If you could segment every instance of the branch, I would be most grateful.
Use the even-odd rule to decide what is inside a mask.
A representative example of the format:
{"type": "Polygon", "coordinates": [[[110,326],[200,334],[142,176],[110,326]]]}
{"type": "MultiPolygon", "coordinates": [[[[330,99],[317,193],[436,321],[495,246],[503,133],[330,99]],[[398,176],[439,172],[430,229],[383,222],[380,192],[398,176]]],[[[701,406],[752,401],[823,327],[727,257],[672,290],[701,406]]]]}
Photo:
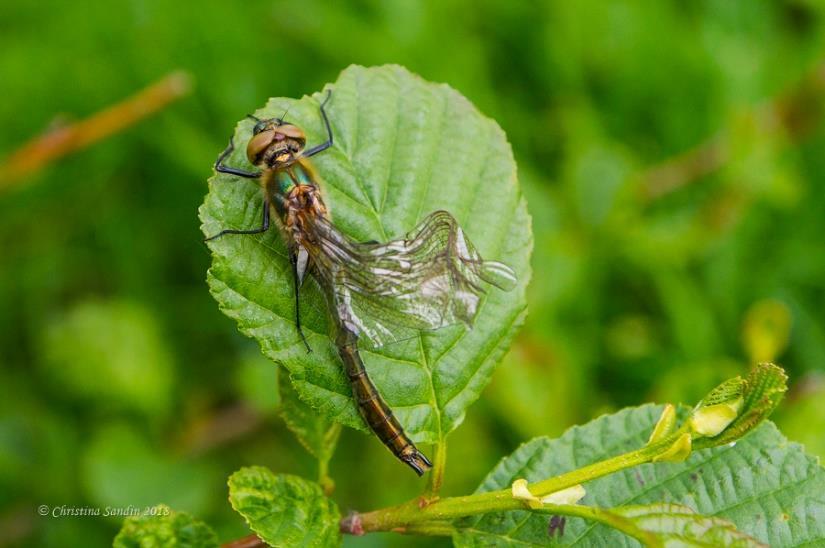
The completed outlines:
{"type": "Polygon", "coordinates": [[[443,480],[446,464],[447,450],[446,439],[442,438],[434,447],[435,449],[433,461],[433,467],[430,473],[427,486],[425,490],[425,496],[429,499],[433,499],[437,498],[443,484],[443,480]]]}
{"type": "Polygon", "coordinates": [[[191,457],[201,455],[221,446],[235,441],[249,435],[259,429],[264,423],[264,417],[253,409],[241,403],[236,404],[213,411],[205,417],[201,417],[186,426],[176,442],[176,447],[180,453],[191,457]]]}
{"type": "Polygon", "coordinates": [[[232,541],[222,545],[221,548],[264,548],[268,545],[260,539],[256,534],[252,534],[232,541]]]}
{"type": "Polygon", "coordinates": [[[109,136],[125,129],[165,107],[172,102],[189,94],[192,88],[191,77],[183,71],[176,71],[132,96],[79,122],[55,128],[40,136],[33,139],[11,154],[0,167],[0,190],[43,168],[50,163],[64,156],[87,147],[109,136]]]}
{"type": "Polygon", "coordinates": [[[772,364],[762,363],[754,367],[746,378],[738,377],[725,381],[708,393],[693,409],[680,428],[676,428],[676,412],[673,405],[666,405],[646,445],[638,449],[588,465],[578,469],[525,486],[526,490],[516,491],[517,483],[507,489],[430,501],[422,497],[397,506],[361,514],[353,513],[340,521],[339,528],[344,533],[359,535],[373,531],[387,531],[406,532],[426,530],[429,525],[437,526],[437,530],[444,531],[443,524],[459,518],[491,512],[525,509],[536,511],[551,508],[560,515],[577,516],[558,505],[558,500],[544,499],[549,495],[560,492],[615,472],[642,464],[668,461],[681,462],[689,457],[693,449],[708,448],[729,443],[745,435],[757,426],[776,408],[786,389],[787,377],[782,369],[772,364]],[[528,501],[522,494],[526,492],[531,496],[528,501]]]}
{"type": "MultiPolygon", "coordinates": [[[[373,531],[417,532],[422,529],[421,524],[433,522],[446,522],[463,517],[497,511],[528,509],[523,500],[514,497],[511,488],[479,494],[446,498],[427,504],[418,499],[413,500],[401,505],[362,514],[354,513],[341,520],[341,532],[358,535],[373,531]]],[[[623,469],[654,461],[658,457],[666,453],[681,435],[683,429],[658,442],[641,448],[528,486],[529,491],[537,497],[542,497],[623,469]]]]}

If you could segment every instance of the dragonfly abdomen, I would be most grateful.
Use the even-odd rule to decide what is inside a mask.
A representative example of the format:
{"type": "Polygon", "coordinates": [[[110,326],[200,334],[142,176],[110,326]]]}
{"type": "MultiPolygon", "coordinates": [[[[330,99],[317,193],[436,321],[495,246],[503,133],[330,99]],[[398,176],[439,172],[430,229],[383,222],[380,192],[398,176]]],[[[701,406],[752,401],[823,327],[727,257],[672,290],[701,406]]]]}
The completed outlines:
{"type": "Polygon", "coordinates": [[[419,476],[431,468],[431,462],[416,447],[403,430],[401,426],[369,377],[357,347],[357,336],[345,328],[340,328],[336,343],[341,358],[345,366],[345,371],[351,383],[353,396],[358,405],[359,411],[370,428],[382,442],[394,455],[413,469],[419,476]]]}

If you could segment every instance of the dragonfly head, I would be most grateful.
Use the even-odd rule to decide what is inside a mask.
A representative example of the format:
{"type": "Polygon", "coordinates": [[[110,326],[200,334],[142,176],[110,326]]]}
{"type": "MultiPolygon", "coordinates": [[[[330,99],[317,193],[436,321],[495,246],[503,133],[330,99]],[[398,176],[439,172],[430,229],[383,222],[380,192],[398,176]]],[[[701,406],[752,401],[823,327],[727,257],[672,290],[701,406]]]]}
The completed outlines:
{"type": "Polygon", "coordinates": [[[304,132],[298,127],[292,124],[286,123],[281,118],[271,118],[273,119],[258,120],[253,129],[253,135],[247,146],[247,155],[250,162],[254,165],[266,168],[273,168],[293,162],[296,156],[304,148],[306,140],[304,132]]]}

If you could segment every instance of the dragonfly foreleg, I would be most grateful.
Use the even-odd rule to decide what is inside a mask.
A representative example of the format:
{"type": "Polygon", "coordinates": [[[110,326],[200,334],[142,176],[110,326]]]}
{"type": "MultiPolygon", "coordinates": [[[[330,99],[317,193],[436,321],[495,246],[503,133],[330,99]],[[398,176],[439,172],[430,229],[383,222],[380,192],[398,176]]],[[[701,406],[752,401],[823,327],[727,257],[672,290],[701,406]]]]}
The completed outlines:
{"type": "Polygon", "coordinates": [[[332,146],[333,142],[333,135],[330,123],[324,107],[330,98],[331,94],[331,89],[328,89],[326,97],[320,106],[320,111],[327,133],[327,141],[304,151],[301,156],[306,157],[312,156],[332,146]]]}
{"type": "Polygon", "coordinates": [[[225,173],[251,179],[256,179],[261,176],[261,172],[251,172],[240,169],[227,166],[223,163],[228,156],[234,151],[234,145],[233,138],[230,137],[229,143],[225,150],[220,154],[215,163],[215,170],[221,173],[225,173]]]}

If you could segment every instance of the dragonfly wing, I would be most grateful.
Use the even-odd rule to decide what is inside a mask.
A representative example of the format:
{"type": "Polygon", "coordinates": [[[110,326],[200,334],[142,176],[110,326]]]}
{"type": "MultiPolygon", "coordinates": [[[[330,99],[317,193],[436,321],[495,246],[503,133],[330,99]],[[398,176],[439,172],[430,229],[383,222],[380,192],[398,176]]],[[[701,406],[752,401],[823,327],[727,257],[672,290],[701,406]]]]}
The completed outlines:
{"type": "Polygon", "coordinates": [[[392,342],[417,330],[430,330],[461,322],[471,325],[475,317],[480,299],[485,291],[482,281],[508,290],[517,282],[513,270],[501,263],[483,260],[451,214],[445,211],[436,211],[428,216],[406,237],[382,244],[353,242],[326,219],[316,217],[313,228],[316,236],[313,258],[340,322],[349,329],[378,346],[392,342]]]}

